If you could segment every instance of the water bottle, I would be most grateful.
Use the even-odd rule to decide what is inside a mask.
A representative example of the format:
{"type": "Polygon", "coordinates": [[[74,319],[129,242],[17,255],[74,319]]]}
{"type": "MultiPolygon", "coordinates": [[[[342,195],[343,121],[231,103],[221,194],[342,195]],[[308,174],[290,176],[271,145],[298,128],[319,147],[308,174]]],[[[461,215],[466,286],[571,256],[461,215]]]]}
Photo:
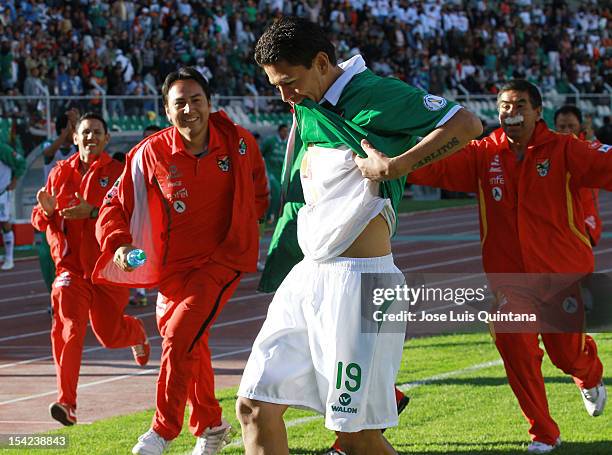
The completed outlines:
{"type": "Polygon", "coordinates": [[[141,249],[135,249],[130,251],[127,255],[127,262],[128,266],[132,268],[136,268],[142,266],[146,261],[146,256],[145,252],[141,249]]]}

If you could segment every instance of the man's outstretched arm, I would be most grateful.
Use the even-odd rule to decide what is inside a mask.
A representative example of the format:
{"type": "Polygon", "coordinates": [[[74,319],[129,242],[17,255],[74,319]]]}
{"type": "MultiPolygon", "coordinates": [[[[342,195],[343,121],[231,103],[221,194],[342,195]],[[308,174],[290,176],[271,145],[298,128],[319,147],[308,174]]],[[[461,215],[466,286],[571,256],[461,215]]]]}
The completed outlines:
{"type": "Polygon", "coordinates": [[[364,177],[377,181],[395,179],[408,174],[434,162],[449,156],[458,151],[470,141],[481,134],[483,130],[481,121],[478,117],[465,109],[460,109],[452,118],[423,138],[421,142],[402,154],[393,158],[389,158],[374,148],[365,140],[361,144],[368,157],[366,158],[355,157],[356,162],[364,177]]]}

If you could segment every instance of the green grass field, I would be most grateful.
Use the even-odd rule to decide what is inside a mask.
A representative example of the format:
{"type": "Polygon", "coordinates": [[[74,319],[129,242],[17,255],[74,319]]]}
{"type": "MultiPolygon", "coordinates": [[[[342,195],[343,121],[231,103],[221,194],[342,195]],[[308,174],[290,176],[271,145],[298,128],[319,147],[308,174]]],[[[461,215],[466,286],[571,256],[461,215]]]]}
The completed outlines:
{"type": "MultiPolygon", "coordinates": [[[[501,454],[524,453],[528,442],[527,425],[507,384],[501,362],[488,334],[452,335],[415,339],[407,341],[398,381],[411,397],[411,402],[401,417],[399,427],[389,430],[386,435],[400,454],[501,454]]],[[[586,414],[578,391],[570,378],[552,366],[545,356],[544,370],[552,415],[558,422],[564,442],[562,447],[553,453],[564,454],[612,455],[612,408],[599,418],[592,418],[586,414]]],[[[148,429],[153,411],[144,412],[100,421],[93,424],[67,428],[56,433],[68,435],[70,441],[69,448],[64,450],[46,450],[45,453],[80,454],[113,454],[128,453],[139,435],[148,429]]],[[[291,410],[286,414],[291,454],[320,454],[332,443],[333,434],[323,428],[323,418],[308,412],[291,410]]],[[[612,334],[601,334],[596,336],[603,365],[612,364],[612,334]]],[[[190,453],[194,440],[185,427],[182,435],[171,444],[170,454],[190,453]]],[[[238,427],[233,411],[235,388],[218,393],[227,419],[238,427]]],[[[221,452],[225,454],[243,454],[243,449],[237,435],[234,444],[221,452]]],[[[33,453],[33,451],[5,450],[0,453],[33,453]]],[[[607,375],[607,382],[612,385],[612,377],[607,375]]]]}

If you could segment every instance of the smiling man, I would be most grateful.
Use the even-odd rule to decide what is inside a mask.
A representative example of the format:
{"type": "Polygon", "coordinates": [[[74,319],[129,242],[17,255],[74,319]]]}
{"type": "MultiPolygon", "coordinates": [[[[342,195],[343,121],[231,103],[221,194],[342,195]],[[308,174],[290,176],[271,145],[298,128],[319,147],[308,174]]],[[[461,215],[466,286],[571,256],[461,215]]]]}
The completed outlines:
{"type": "MultiPolygon", "coordinates": [[[[475,116],[456,104],[414,88],[396,79],[379,77],[371,72],[360,55],[337,66],[334,47],[318,25],[297,17],[282,17],[268,28],[256,44],[255,59],[282,97],[295,111],[284,168],[290,175],[283,180],[285,206],[272,242],[283,238],[282,229],[296,223],[299,248],[305,257],[285,277],[270,305],[266,320],[255,342],[241,381],[236,411],[242,426],[246,454],[282,455],[289,452],[283,416],[289,406],[308,408],[325,415],[325,427],[336,432],[342,449],[349,454],[394,454],[394,450],[380,431],[398,424],[398,405],[393,385],[400,363],[405,333],[401,330],[391,333],[384,327],[366,334],[361,327],[361,283],[363,273],[400,284],[404,278],[393,262],[390,237],[395,232],[397,221],[396,210],[403,193],[404,180],[400,179],[380,184],[363,178],[353,159],[355,153],[364,155],[373,143],[392,156],[407,151],[413,166],[422,167],[458,150],[481,131],[481,124],[475,116]],[[425,137],[417,146],[417,136],[425,137]]],[[[273,250],[265,269],[279,271],[274,258],[284,259],[273,250]]]]}
{"type": "MultiPolygon", "coordinates": [[[[558,134],[549,130],[542,118],[542,100],[538,88],[525,80],[513,80],[505,84],[498,93],[497,104],[501,127],[482,140],[473,141],[460,152],[445,160],[410,174],[407,179],[414,183],[453,190],[478,193],[483,267],[488,274],[533,274],[547,279],[554,276],[562,280],[570,274],[585,276],[594,270],[594,259],[585,223],[580,194],[581,188],[600,187],[612,190],[612,154],[607,153],[609,147],[588,143],[568,134],[558,134]]],[[[550,415],[541,368],[543,353],[539,346],[539,336],[553,364],[572,377],[578,387],[589,416],[602,414],[608,395],[602,380],[603,370],[594,339],[582,333],[538,333],[537,328],[529,333],[493,333],[496,346],[503,360],[510,385],[530,426],[529,431],[532,441],[527,450],[531,453],[549,453],[561,444],[559,427],[550,415]]],[[[495,289],[499,307],[526,304],[533,309],[538,302],[529,288],[527,298],[522,291],[501,288],[495,289]]],[[[363,172],[381,178],[386,167],[394,168],[396,163],[374,152],[369,159],[360,162],[363,172]]],[[[580,298],[575,287],[569,286],[569,293],[561,293],[559,301],[571,297],[579,302],[580,298]]]]}
{"type": "Polygon", "coordinates": [[[95,225],[98,212],[107,191],[122,172],[123,166],[111,158],[104,150],[110,138],[105,121],[97,113],[87,113],[77,121],[73,135],[73,140],[79,152],[67,159],[59,162],[50,173],[45,186],[37,192],[37,204],[32,211],[32,223],[35,228],[45,233],[56,268],[56,276],[52,286],[51,299],[53,314],[51,337],[58,387],[58,400],[49,407],[52,417],[64,425],[76,424],[77,388],[84,339],[88,321],[101,344],[106,347],[115,348],[132,346],[135,361],[143,367],[148,361],[150,349],[142,321],[122,313],[128,302],[129,290],[117,286],[94,284],[91,279],[93,269],[99,254],[99,246],[95,236],[95,225]]]}
{"type": "Polygon", "coordinates": [[[102,256],[96,267],[96,280],[136,287],[158,287],[157,320],[162,340],[161,366],[157,386],[156,410],[150,430],[142,435],[132,450],[133,454],[160,455],[181,432],[186,404],[190,404],[191,414],[188,427],[197,439],[193,454],[216,454],[229,439],[231,427],[222,416],[222,411],[214,395],[214,378],[208,341],[210,328],[238,285],[242,274],[255,271],[258,254],[258,220],[265,215],[269,196],[264,165],[255,140],[249,132],[234,123],[222,112],[211,113],[210,89],[202,75],[192,68],[182,68],[167,75],[162,91],[166,114],[172,126],[143,139],[127,156],[125,170],[101,208],[97,234],[101,244],[102,256]],[[146,264],[134,270],[127,263],[127,253],[136,248],[142,248],[147,256],[146,264]]]}

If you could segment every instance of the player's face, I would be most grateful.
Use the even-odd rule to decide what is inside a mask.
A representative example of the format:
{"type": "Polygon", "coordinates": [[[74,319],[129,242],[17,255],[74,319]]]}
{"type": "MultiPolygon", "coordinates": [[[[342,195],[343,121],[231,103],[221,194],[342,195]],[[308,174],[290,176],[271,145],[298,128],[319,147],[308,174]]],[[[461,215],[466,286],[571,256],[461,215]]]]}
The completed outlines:
{"type": "Polygon", "coordinates": [[[172,125],[176,126],[182,136],[190,140],[206,134],[208,127],[208,120],[210,113],[210,103],[202,87],[194,80],[178,80],[171,85],[168,92],[167,103],[165,108],[167,117],[172,125]]]}
{"type": "Polygon", "coordinates": [[[573,134],[577,136],[580,132],[580,123],[578,119],[574,114],[570,113],[562,113],[558,115],[555,121],[555,130],[560,133],[568,133],[573,134]]]}
{"type": "Polygon", "coordinates": [[[527,140],[530,138],[535,126],[541,115],[541,107],[535,109],[531,103],[527,92],[510,90],[502,93],[498,102],[499,121],[504,131],[509,138],[515,140],[527,140]]]}
{"type": "Polygon", "coordinates": [[[111,136],[105,132],[103,123],[97,119],[84,119],[79,125],[73,136],[74,143],[78,148],[81,159],[85,162],[89,162],[93,158],[98,157],[104,150],[111,136]]]}
{"type": "Polygon", "coordinates": [[[284,61],[271,65],[263,65],[263,68],[267,75],[270,83],[279,90],[282,100],[290,104],[298,104],[306,98],[319,102],[327,89],[325,82],[324,76],[328,68],[327,58],[321,51],[314,59],[310,69],[300,65],[292,65],[284,61]]]}
{"type": "Polygon", "coordinates": [[[288,128],[289,127],[284,127],[279,130],[279,137],[283,140],[287,139],[289,133],[288,128]]]}

